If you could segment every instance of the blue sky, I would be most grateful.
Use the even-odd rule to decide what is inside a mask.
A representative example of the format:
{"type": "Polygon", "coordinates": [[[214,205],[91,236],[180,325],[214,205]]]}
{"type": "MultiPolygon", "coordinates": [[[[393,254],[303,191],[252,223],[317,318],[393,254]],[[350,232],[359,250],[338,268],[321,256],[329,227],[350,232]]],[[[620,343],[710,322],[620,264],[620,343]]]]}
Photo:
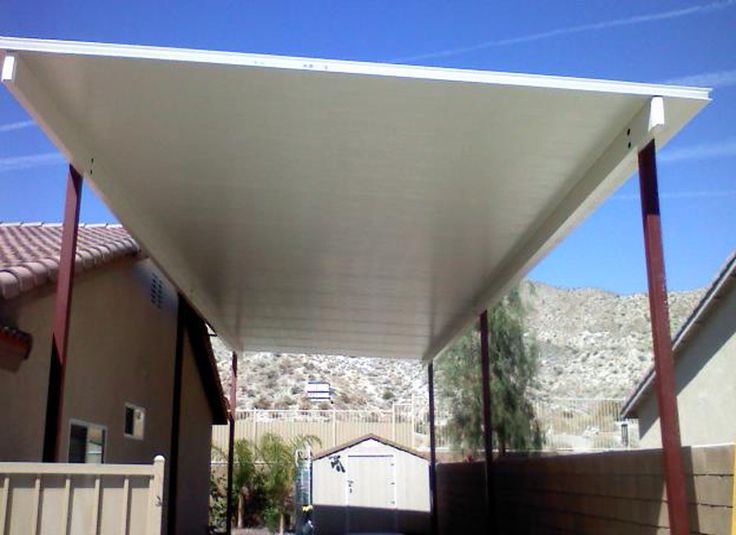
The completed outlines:
{"type": "MultiPolygon", "coordinates": [[[[716,2],[621,1],[511,2],[352,1],[318,2],[120,2],[3,0],[0,19],[0,35],[158,45],[373,61],[387,61],[442,66],[655,82],[670,82],[714,87],[712,104],[660,153],[659,168],[668,280],[671,289],[691,289],[707,285],[736,244],[736,0],[716,2]]],[[[634,177],[532,271],[532,278],[560,286],[593,286],[626,293],[646,288],[637,184],[634,177]]],[[[6,91],[0,89],[0,179],[5,193],[0,201],[0,221],[60,221],[66,168],[55,150],[6,91]]],[[[86,189],[81,220],[99,222],[115,220],[101,202],[86,189]]]]}

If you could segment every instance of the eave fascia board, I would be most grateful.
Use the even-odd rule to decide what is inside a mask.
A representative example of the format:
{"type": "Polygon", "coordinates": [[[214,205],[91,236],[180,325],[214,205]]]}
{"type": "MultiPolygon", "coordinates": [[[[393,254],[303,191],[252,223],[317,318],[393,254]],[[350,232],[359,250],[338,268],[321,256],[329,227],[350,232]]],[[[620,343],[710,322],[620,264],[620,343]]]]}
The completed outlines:
{"type": "Polygon", "coordinates": [[[422,79],[441,81],[529,87],[549,89],[603,92],[645,96],[660,95],[668,97],[709,100],[709,88],[605,80],[558,76],[434,67],[299,57],[219,51],[118,44],[9,37],[0,37],[0,50],[35,52],[39,53],[187,62],[265,68],[298,70],[315,72],[422,79]]]}

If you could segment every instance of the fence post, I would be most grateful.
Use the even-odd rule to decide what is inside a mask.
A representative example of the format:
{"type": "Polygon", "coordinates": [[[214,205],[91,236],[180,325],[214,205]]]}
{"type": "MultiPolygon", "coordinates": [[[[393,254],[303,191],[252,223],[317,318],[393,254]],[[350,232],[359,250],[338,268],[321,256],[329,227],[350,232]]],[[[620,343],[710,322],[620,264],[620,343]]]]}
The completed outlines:
{"type": "Polygon", "coordinates": [[[411,397],[410,418],[410,444],[412,449],[415,449],[416,446],[415,441],[415,427],[416,423],[415,418],[415,398],[413,392],[411,397]]]}
{"type": "Polygon", "coordinates": [[[396,442],[396,404],[395,401],[392,405],[392,440],[396,442]]]}
{"type": "Polygon", "coordinates": [[[164,476],[165,460],[163,456],[158,455],[154,458],[153,469],[153,476],[149,484],[148,520],[146,533],[150,535],[160,535],[161,531],[162,519],[163,491],[164,476]]]}
{"type": "Polygon", "coordinates": [[[337,445],[337,431],[336,410],[333,406],[332,415],[332,447],[336,447],[337,445]]]}
{"type": "Polygon", "coordinates": [[[10,490],[10,478],[9,474],[5,474],[3,479],[4,479],[2,490],[0,493],[0,527],[5,528],[6,522],[7,512],[9,509],[8,499],[10,495],[9,488],[10,490]]]}

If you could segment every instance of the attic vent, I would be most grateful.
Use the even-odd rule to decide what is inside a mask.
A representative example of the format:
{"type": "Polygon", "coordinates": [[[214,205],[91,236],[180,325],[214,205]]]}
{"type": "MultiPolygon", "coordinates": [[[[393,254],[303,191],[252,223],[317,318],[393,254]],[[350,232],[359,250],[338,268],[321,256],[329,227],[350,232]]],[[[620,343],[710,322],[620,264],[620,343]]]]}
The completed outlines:
{"type": "Polygon", "coordinates": [[[161,309],[163,301],[163,285],[161,280],[156,274],[152,274],[150,290],[150,300],[157,308],[161,309]]]}

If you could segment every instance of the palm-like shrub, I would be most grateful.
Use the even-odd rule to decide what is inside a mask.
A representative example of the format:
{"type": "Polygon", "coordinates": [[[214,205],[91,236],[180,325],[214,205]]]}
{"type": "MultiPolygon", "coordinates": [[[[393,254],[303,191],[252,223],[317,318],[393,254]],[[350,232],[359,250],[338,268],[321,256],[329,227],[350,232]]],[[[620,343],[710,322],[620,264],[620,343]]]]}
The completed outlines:
{"type": "MultiPolygon", "coordinates": [[[[286,440],[275,434],[269,433],[261,436],[257,445],[246,439],[237,440],[234,445],[233,498],[238,506],[233,509],[238,512],[239,525],[265,525],[273,531],[278,530],[283,534],[286,518],[292,505],[292,497],[297,468],[296,457],[298,451],[314,445],[320,445],[320,440],[314,436],[298,436],[291,440],[286,440]]],[[[214,455],[222,460],[227,460],[227,454],[218,448],[214,448],[214,455]]]]}

